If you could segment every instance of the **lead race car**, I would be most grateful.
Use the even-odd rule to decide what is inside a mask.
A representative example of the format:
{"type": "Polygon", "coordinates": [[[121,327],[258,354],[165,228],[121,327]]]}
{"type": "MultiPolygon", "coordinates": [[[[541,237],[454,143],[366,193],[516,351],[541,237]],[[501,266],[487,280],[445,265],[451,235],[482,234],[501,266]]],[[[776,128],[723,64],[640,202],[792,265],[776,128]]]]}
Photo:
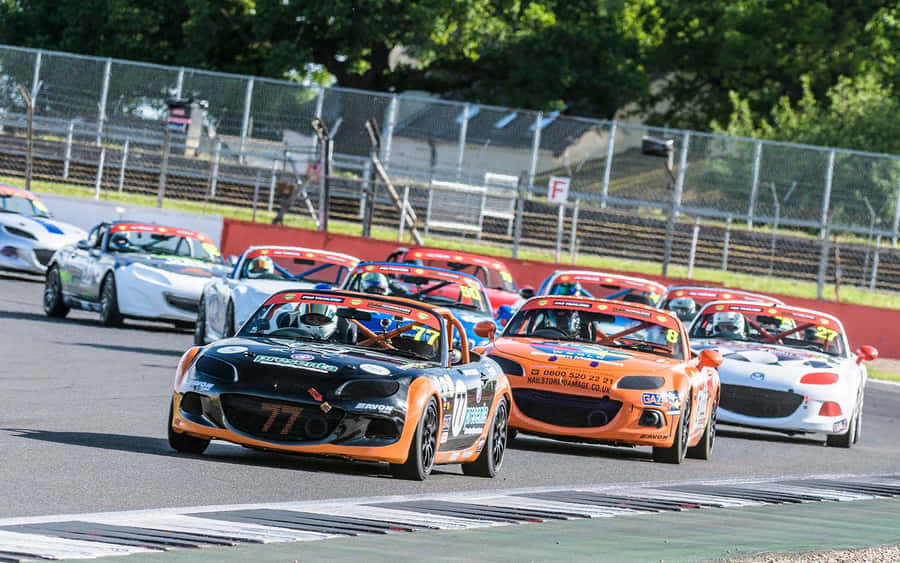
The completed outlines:
{"type": "Polygon", "coordinates": [[[346,281],[344,289],[354,291],[409,298],[445,307],[459,320],[464,329],[470,347],[487,344],[490,340],[477,334],[474,328],[481,322],[494,322],[491,304],[484,287],[476,277],[467,274],[433,267],[391,263],[364,263],[356,267],[346,281]]]}
{"type": "Polygon", "coordinates": [[[284,289],[312,289],[323,284],[332,287],[340,287],[349,273],[359,262],[358,258],[344,254],[322,250],[285,246],[252,246],[243,253],[227,276],[212,279],[204,286],[200,301],[195,328],[195,344],[200,345],[222,338],[233,336],[236,330],[271,294],[284,289]]]}
{"type": "Polygon", "coordinates": [[[690,326],[691,347],[703,350],[717,350],[724,358],[719,370],[722,381],[722,397],[719,416],[719,422],[793,434],[802,433],[826,434],[827,445],[848,448],[860,440],[866,376],[864,362],[876,358],[879,352],[872,346],[862,346],[852,355],[842,323],[834,316],[821,312],[782,305],[772,306],[750,301],[724,301],[708,303],[690,326]]]}
{"type": "Polygon", "coordinates": [[[644,278],[601,272],[574,270],[556,270],[543,281],[538,290],[537,295],[566,295],[632,302],[655,306],[659,303],[659,299],[666,291],[666,286],[644,278]]]}
{"type": "Polygon", "coordinates": [[[785,304],[780,299],[762,294],[722,287],[690,286],[670,286],[659,302],[659,308],[675,311],[684,324],[689,325],[697,315],[702,307],[706,304],[713,301],[741,300],[778,305],[785,304]]]}
{"type": "MultiPolygon", "coordinates": [[[[510,395],[508,382],[495,362],[468,350],[464,330],[448,310],[411,300],[350,292],[322,291],[282,291],[270,297],[243,326],[237,336],[205,347],[191,347],[181,358],[176,374],[167,425],[170,445],[179,452],[203,453],[212,438],[274,451],[330,455],[390,463],[395,475],[422,481],[436,464],[461,463],[465,474],[493,477],[500,468],[505,453],[510,395]],[[386,328],[374,331],[365,327],[374,318],[386,328]],[[454,331],[462,344],[458,350],[450,347],[454,331]]],[[[491,335],[495,325],[486,322],[479,330],[491,335]]]]}
{"type": "Polygon", "coordinates": [[[44,274],[53,255],[59,248],[85,238],[86,233],[78,227],[53,219],[49,210],[34,193],[14,186],[0,184],[0,268],[40,274],[44,274]]]}
{"type": "Polygon", "coordinates": [[[482,351],[500,365],[510,382],[513,398],[509,429],[564,440],[635,446],[652,446],[655,461],[679,463],[687,456],[708,460],[714,448],[719,381],[716,369],[722,358],[713,350],[691,357],[684,327],[675,314],[639,304],[574,297],[536,297],[526,302],[505,327],[502,335],[482,351]]]}
{"type": "Polygon", "coordinates": [[[51,260],[46,276],[43,304],[44,312],[50,317],[65,317],[72,308],[99,312],[101,321],[106,326],[119,325],[124,317],[169,321],[180,327],[194,326],[202,287],[211,276],[224,274],[225,270],[219,251],[207,235],[186,229],[131,222],[100,223],[89,232],[88,239],[60,249],[51,260]]]}

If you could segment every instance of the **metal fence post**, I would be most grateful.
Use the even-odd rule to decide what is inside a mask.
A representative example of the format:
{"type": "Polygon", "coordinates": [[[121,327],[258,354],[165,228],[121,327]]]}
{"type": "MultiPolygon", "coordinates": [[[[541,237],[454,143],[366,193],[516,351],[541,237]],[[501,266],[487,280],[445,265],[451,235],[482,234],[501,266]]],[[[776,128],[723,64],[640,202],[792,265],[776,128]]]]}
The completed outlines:
{"type": "Polygon", "coordinates": [[[168,125],[166,123],[162,153],[162,159],[160,169],[158,189],[157,200],[157,207],[161,209],[165,193],[170,141],[170,131],[168,125]]]}
{"type": "Polygon", "coordinates": [[[105,65],[102,85],[101,98],[99,104],[99,113],[96,145],[101,145],[106,118],[106,112],[111,69],[112,59],[108,58],[105,65]]]}
{"type": "Polygon", "coordinates": [[[895,203],[895,210],[892,228],[893,233],[892,238],[892,245],[896,247],[899,235],[898,230],[900,227],[900,179],[898,179],[897,188],[897,193],[895,203]]]}
{"type": "Polygon", "coordinates": [[[577,230],[577,226],[580,207],[580,198],[576,198],[571,220],[570,235],[570,246],[569,244],[570,260],[571,264],[575,264],[576,260],[576,250],[577,230]]]}
{"type": "Polygon", "coordinates": [[[94,199],[98,201],[100,195],[102,178],[104,167],[105,162],[106,148],[105,146],[101,146],[100,154],[95,183],[95,188],[94,199]]]}
{"type": "Polygon", "coordinates": [[[724,271],[727,271],[728,265],[728,258],[730,238],[730,234],[732,223],[733,218],[730,214],[726,219],[726,223],[724,237],[723,246],[722,265],[721,269],[724,271]]]}
{"type": "Polygon", "coordinates": [[[215,197],[218,178],[218,174],[221,150],[222,145],[221,140],[217,138],[216,140],[212,165],[210,185],[210,197],[215,197]]]}
{"type": "Polygon", "coordinates": [[[240,162],[245,162],[244,152],[249,128],[249,123],[251,108],[253,94],[254,80],[255,79],[251,78],[247,82],[244,107],[242,119],[240,145],[240,162]]]}
{"type": "Polygon", "coordinates": [[[828,258],[830,253],[829,239],[830,221],[830,217],[827,217],[825,224],[825,231],[824,235],[821,239],[821,249],[817,277],[817,299],[822,299],[824,288],[827,269],[828,258]]]}
{"type": "Polygon", "coordinates": [[[607,206],[607,201],[612,162],[614,154],[615,141],[617,128],[617,122],[613,120],[610,130],[610,135],[607,150],[602,184],[601,207],[605,209],[607,206]]]}
{"type": "Polygon", "coordinates": [[[393,94],[389,105],[386,123],[386,129],[384,133],[384,140],[382,146],[382,152],[381,159],[386,169],[389,168],[391,154],[393,133],[396,125],[396,121],[398,102],[398,96],[393,94]]]}
{"type": "Polygon", "coordinates": [[[700,229],[700,218],[696,216],[693,230],[691,244],[689,254],[687,277],[688,279],[692,279],[698,241],[700,229]]]}
{"type": "Polygon", "coordinates": [[[175,98],[182,98],[183,84],[185,70],[184,67],[180,67],[177,77],[176,83],[175,98]]]}
{"type": "Polygon", "coordinates": [[[42,61],[42,51],[38,50],[35,61],[35,66],[33,75],[33,79],[31,91],[33,97],[36,96],[37,91],[40,83],[40,72],[42,61]]]}
{"type": "Polygon", "coordinates": [[[747,225],[748,229],[752,229],[759,184],[759,179],[761,160],[761,155],[763,146],[762,141],[757,141],[755,145],[752,176],[751,191],[749,200],[747,225]]]}
{"type": "Polygon", "coordinates": [[[315,114],[314,117],[318,119],[322,118],[324,103],[325,88],[320,86],[319,89],[316,100],[315,114]]]}
{"type": "Polygon", "coordinates": [[[565,204],[559,204],[558,212],[557,228],[555,250],[555,262],[560,264],[561,258],[561,251],[564,227],[565,209],[565,204]]]}
{"type": "Polygon", "coordinates": [[[256,222],[257,209],[258,203],[261,171],[257,170],[256,174],[256,178],[254,182],[254,186],[252,206],[252,222],[256,222]]]}
{"type": "Polygon", "coordinates": [[[33,121],[34,115],[34,100],[22,84],[19,82],[18,87],[19,92],[23,99],[26,105],[27,117],[27,136],[25,180],[26,190],[30,191],[33,169],[33,147],[34,125],[33,121]]]}
{"type": "Polygon", "coordinates": [[[273,159],[271,175],[269,190],[268,205],[268,212],[272,212],[273,210],[275,191],[277,179],[277,173],[278,161],[275,159],[273,159]]]}
{"type": "Polygon", "coordinates": [[[826,225],[828,218],[833,179],[833,175],[835,159],[835,151],[831,150],[829,153],[828,164],[825,181],[825,192],[823,198],[822,214],[821,217],[822,227],[820,233],[820,237],[825,237],[827,229],[826,225]]]}
{"type": "Polygon", "coordinates": [[[409,186],[408,184],[404,186],[400,217],[397,240],[399,242],[403,242],[403,236],[405,228],[406,218],[406,210],[408,205],[409,191],[409,186]]]}
{"type": "Polygon", "coordinates": [[[543,119],[543,112],[538,112],[535,117],[535,132],[533,138],[531,159],[529,167],[527,191],[527,196],[530,200],[532,194],[536,172],[540,147],[541,129],[541,123],[543,119]]]}
{"type": "Polygon", "coordinates": [[[126,138],[125,144],[123,149],[119,175],[118,190],[120,193],[123,191],[125,176],[125,172],[127,165],[128,154],[129,152],[130,139],[126,138]]]}
{"type": "Polygon", "coordinates": [[[869,285],[869,290],[875,290],[877,282],[877,272],[879,264],[880,251],[882,236],[883,235],[879,234],[876,239],[871,275],[869,285]]]}
{"type": "Polygon", "coordinates": [[[522,176],[520,175],[517,188],[517,195],[514,226],[512,254],[513,259],[518,257],[518,250],[521,238],[522,230],[522,226],[524,211],[525,187],[522,176]]]}
{"type": "MultiPolygon", "coordinates": [[[[365,210],[366,195],[369,191],[370,182],[372,177],[372,164],[371,159],[365,161],[362,177],[359,207],[359,217],[363,219],[365,210]]],[[[426,234],[427,232],[427,224],[426,226],[426,234]]]]}
{"type": "Polygon", "coordinates": [[[67,133],[65,153],[62,179],[68,179],[71,157],[74,128],[74,120],[71,120],[68,125],[67,129],[67,133]]]}
{"type": "Polygon", "coordinates": [[[690,132],[684,132],[683,141],[679,161],[679,168],[675,186],[674,205],[674,212],[676,219],[680,213],[685,175],[688,166],[687,157],[689,150],[690,132]]]}
{"type": "Polygon", "coordinates": [[[462,121],[458,141],[458,153],[457,160],[456,177],[460,178],[463,165],[466,138],[467,134],[468,120],[470,108],[470,104],[466,103],[463,107],[462,121]]]}

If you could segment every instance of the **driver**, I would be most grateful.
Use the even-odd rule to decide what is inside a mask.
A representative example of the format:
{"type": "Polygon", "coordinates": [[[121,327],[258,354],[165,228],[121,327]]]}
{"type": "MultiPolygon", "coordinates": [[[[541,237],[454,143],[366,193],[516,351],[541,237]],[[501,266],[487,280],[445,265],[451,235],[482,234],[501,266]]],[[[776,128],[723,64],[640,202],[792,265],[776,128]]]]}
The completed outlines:
{"type": "Polygon", "coordinates": [[[114,249],[119,250],[126,250],[130,245],[127,236],[121,233],[116,233],[111,239],[111,245],[114,249]]]}
{"type": "Polygon", "coordinates": [[[569,338],[580,338],[581,334],[581,318],[578,311],[565,309],[554,309],[552,312],[552,319],[555,327],[564,332],[569,338]]]}
{"type": "Polygon", "coordinates": [[[267,256],[260,256],[251,260],[247,269],[248,278],[259,278],[269,276],[274,274],[274,264],[271,258],[267,256]]]}
{"type": "Polygon", "coordinates": [[[693,319],[697,312],[697,305],[695,300],[690,297],[678,297],[671,300],[667,305],[668,309],[676,313],[680,320],[685,321],[689,321],[693,319]]]}
{"type": "Polygon", "coordinates": [[[711,325],[712,335],[722,338],[731,339],[742,339],[746,338],[745,322],[743,317],[740,313],[732,311],[714,313],[711,325]]]}
{"type": "Polygon", "coordinates": [[[360,281],[362,290],[364,293],[384,295],[389,295],[389,285],[387,277],[383,274],[378,272],[367,272],[362,276],[360,281]]]}
{"type": "Polygon", "coordinates": [[[333,336],[337,329],[337,324],[336,307],[331,305],[319,304],[302,304],[298,310],[299,317],[298,318],[297,329],[304,337],[317,340],[328,340],[333,336]]]}
{"type": "Polygon", "coordinates": [[[553,287],[552,294],[556,295],[579,296],[585,294],[580,282],[565,282],[557,284],[553,287]]]}

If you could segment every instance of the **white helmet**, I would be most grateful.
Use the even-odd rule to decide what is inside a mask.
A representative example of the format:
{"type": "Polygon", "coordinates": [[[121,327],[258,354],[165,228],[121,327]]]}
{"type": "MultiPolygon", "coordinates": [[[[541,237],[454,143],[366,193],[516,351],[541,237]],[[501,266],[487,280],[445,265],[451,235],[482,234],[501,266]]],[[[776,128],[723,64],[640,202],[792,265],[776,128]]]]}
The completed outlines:
{"type": "Polygon", "coordinates": [[[330,305],[318,304],[302,304],[299,309],[299,317],[298,330],[307,337],[318,340],[328,340],[335,332],[337,328],[336,307],[330,305]]]}
{"type": "Polygon", "coordinates": [[[730,337],[732,338],[739,337],[743,337],[745,333],[745,323],[742,313],[731,311],[726,312],[718,312],[713,315],[711,324],[712,336],[730,337]]]}
{"type": "Polygon", "coordinates": [[[694,299],[690,297],[678,297],[669,301],[667,305],[668,309],[676,313],[679,318],[683,321],[688,321],[693,319],[697,312],[697,305],[694,299]]]}

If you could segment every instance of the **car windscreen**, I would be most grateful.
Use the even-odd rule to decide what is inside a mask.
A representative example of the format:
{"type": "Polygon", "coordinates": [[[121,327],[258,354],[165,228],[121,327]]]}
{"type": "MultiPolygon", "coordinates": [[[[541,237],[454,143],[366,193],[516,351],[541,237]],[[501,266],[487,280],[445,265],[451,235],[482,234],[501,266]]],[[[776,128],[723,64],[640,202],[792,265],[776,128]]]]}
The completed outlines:
{"type": "Polygon", "coordinates": [[[116,253],[134,253],[147,254],[162,257],[179,257],[193,259],[211,263],[220,264],[222,260],[221,255],[217,247],[204,235],[190,231],[150,225],[127,225],[119,224],[111,227],[107,247],[108,251],[116,253]]]}
{"type": "Polygon", "coordinates": [[[333,286],[341,285],[349,272],[348,263],[351,268],[354,264],[342,259],[338,261],[328,254],[285,249],[259,249],[249,253],[244,258],[239,276],[242,279],[259,279],[297,281],[312,283],[326,283],[333,286]]]}
{"type": "Polygon", "coordinates": [[[825,316],[777,308],[769,308],[762,306],[740,305],[713,305],[703,311],[693,323],[689,338],[722,340],[771,344],[839,356],[846,356],[846,341],[839,324],[825,316]]]}
{"type": "Polygon", "coordinates": [[[440,361],[442,324],[438,316],[429,311],[377,299],[309,293],[282,293],[272,296],[254,313],[241,329],[239,336],[319,342],[366,347],[401,356],[430,361],[440,361]]]}
{"type": "Polygon", "coordinates": [[[651,282],[642,283],[638,281],[624,280],[611,276],[601,276],[570,274],[563,274],[551,280],[544,293],[553,296],[566,296],[634,302],[646,305],[655,305],[658,301],[662,294],[662,289],[651,282]]]}
{"type": "Polygon", "coordinates": [[[570,306],[549,298],[543,306],[525,306],[510,321],[503,332],[504,337],[516,337],[539,338],[554,341],[564,341],[583,342],[650,353],[672,358],[683,359],[683,347],[678,322],[668,315],[655,315],[647,311],[603,304],[583,303],[570,306]]]}
{"type": "Polygon", "coordinates": [[[50,217],[49,211],[40,200],[17,196],[0,194],[0,210],[7,212],[40,217],[50,217]]]}
{"type": "Polygon", "coordinates": [[[405,265],[385,265],[371,266],[362,266],[353,273],[346,286],[347,290],[371,293],[380,292],[385,295],[413,299],[436,305],[467,310],[491,316],[491,311],[483,287],[474,279],[464,276],[405,265]]]}

